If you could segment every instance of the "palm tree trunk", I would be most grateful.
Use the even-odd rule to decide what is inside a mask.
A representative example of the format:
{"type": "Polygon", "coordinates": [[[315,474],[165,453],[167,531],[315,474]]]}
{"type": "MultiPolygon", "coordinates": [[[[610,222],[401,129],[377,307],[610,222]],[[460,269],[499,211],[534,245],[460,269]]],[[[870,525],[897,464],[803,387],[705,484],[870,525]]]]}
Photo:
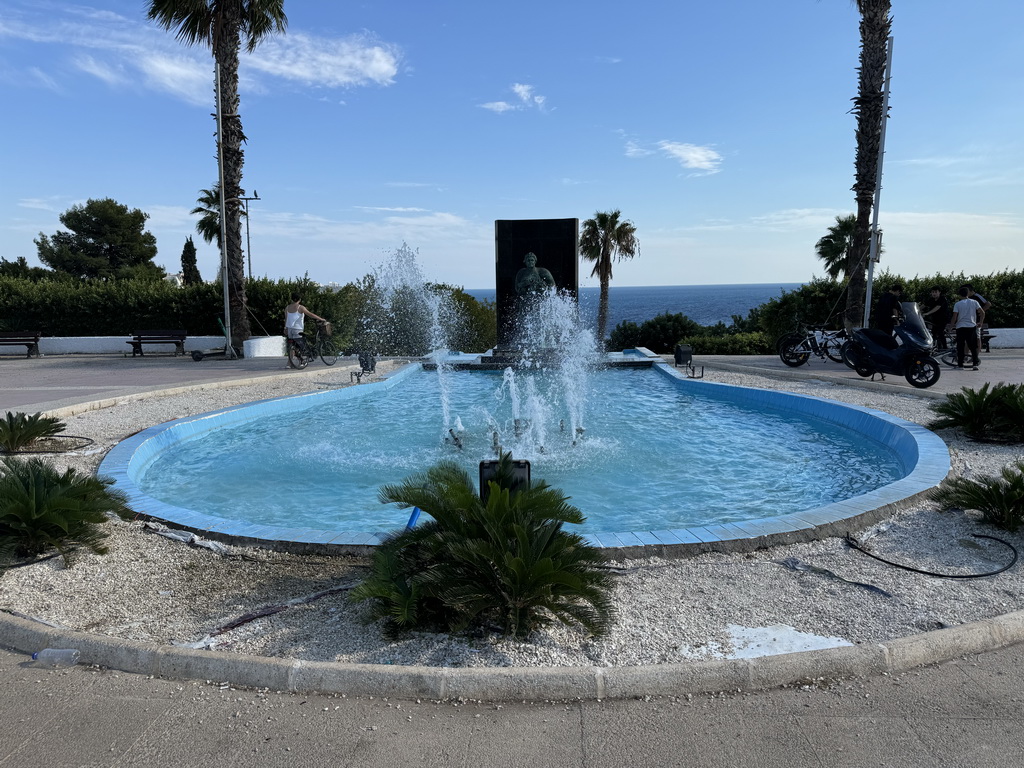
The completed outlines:
{"type": "Polygon", "coordinates": [[[857,220],[847,266],[849,278],[845,323],[848,329],[862,325],[866,288],[866,270],[870,244],[870,227],[877,177],[878,160],[880,151],[884,96],[883,91],[887,54],[887,45],[891,27],[891,0],[858,0],[857,4],[861,14],[860,31],[861,45],[858,92],[853,110],[857,118],[856,138],[855,183],[853,189],[857,206],[857,220]]]}
{"type": "Polygon", "coordinates": [[[605,334],[607,321],[609,297],[609,280],[604,272],[600,275],[600,294],[597,321],[598,341],[600,348],[604,349],[606,335],[605,334]]]}
{"type": "Polygon", "coordinates": [[[245,139],[239,114],[238,79],[240,40],[240,26],[239,11],[234,3],[226,3],[223,20],[214,43],[214,55],[221,68],[222,135],[221,140],[224,174],[225,223],[226,239],[224,244],[228,281],[228,300],[231,319],[232,345],[240,347],[251,335],[246,296],[244,255],[242,249],[241,225],[242,169],[244,157],[242,146],[245,139]]]}

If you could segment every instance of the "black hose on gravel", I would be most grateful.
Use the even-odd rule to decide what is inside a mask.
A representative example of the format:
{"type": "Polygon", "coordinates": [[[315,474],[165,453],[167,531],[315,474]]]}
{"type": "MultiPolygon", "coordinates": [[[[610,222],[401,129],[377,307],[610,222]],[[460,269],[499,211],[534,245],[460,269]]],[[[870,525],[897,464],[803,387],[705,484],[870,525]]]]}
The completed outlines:
{"type": "Polygon", "coordinates": [[[974,538],[989,539],[1003,544],[1013,552],[1013,557],[1010,563],[994,571],[978,574],[951,574],[932,572],[901,564],[891,561],[874,554],[861,546],[852,535],[847,534],[845,541],[848,546],[861,552],[876,560],[901,569],[934,577],[954,579],[965,579],[982,578],[996,575],[1010,569],[1018,560],[1018,551],[1013,545],[1006,541],[997,537],[981,534],[970,534],[974,538]]]}

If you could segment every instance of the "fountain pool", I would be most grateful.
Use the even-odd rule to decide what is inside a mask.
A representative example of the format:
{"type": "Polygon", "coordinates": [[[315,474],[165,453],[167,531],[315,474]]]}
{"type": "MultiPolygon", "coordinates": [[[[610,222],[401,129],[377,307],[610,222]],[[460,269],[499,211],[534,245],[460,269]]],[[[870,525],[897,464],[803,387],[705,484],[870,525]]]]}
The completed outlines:
{"type": "Polygon", "coordinates": [[[356,547],[378,543],[385,532],[404,525],[410,512],[379,504],[375,496],[381,483],[396,482],[442,458],[456,458],[475,478],[478,461],[492,457],[495,442],[532,463],[532,474],[563,490],[588,518],[582,532],[600,547],[697,545],[783,536],[811,538],[814,531],[832,532],[836,525],[855,527],[854,519],[936,485],[950,468],[945,444],[925,429],[882,413],[816,398],[687,379],[660,362],[651,370],[612,370],[593,373],[584,432],[575,430],[579,414],[560,413],[544,389],[562,387],[558,381],[521,373],[513,383],[500,373],[450,373],[444,383],[415,364],[378,383],[258,403],[168,423],[143,431],[112,450],[99,470],[129,494],[134,509],[178,525],[235,539],[356,547]],[[450,428],[461,444],[443,440],[450,428]],[[443,389],[446,409],[436,405],[443,389]]]}

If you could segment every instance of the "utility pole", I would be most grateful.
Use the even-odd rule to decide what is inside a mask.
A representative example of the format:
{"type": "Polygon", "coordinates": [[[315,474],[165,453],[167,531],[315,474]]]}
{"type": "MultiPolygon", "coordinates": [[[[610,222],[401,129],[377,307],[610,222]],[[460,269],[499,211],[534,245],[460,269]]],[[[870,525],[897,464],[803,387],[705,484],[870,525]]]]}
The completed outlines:
{"type": "Polygon", "coordinates": [[[238,200],[242,201],[244,205],[244,212],[246,224],[246,249],[248,264],[248,276],[251,281],[252,277],[251,252],[251,247],[249,229],[249,215],[248,202],[252,200],[260,200],[257,190],[253,190],[253,196],[249,197],[239,197],[238,200]]]}

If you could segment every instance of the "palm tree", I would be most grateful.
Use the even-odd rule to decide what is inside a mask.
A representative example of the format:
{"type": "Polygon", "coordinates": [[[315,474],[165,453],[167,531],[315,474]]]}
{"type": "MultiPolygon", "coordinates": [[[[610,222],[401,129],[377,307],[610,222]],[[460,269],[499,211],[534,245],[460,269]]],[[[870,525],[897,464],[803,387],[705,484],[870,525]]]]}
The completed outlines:
{"type": "Polygon", "coordinates": [[[196,224],[196,230],[207,244],[215,242],[220,250],[222,238],[220,219],[220,197],[219,184],[215,184],[212,189],[202,189],[197,200],[198,205],[189,212],[194,215],[201,215],[196,224]]]}
{"type": "Polygon", "coordinates": [[[251,335],[245,289],[245,266],[241,237],[241,211],[240,198],[245,194],[241,186],[243,159],[242,143],[245,139],[239,114],[238,81],[239,55],[243,35],[246,41],[247,50],[251,53],[265,37],[274,32],[284,32],[287,22],[282,0],[149,0],[147,17],[168,30],[176,30],[178,40],[188,45],[202,44],[211,47],[220,76],[221,123],[219,140],[223,171],[226,242],[224,248],[228,277],[228,288],[233,344],[239,344],[251,335]]]}
{"type": "Polygon", "coordinates": [[[856,214],[851,214],[844,216],[836,216],[836,223],[830,226],[827,235],[819,239],[815,245],[816,255],[823,261],[827,274],[834,280],[838,279],[846,271],[850,249],[852,248],[853,236],[856,223],[856,214]]]}
{"type": "Polygon", "coordinates": [[[855,0],[860,16],[860,30],[861,46],[859,72],[858,93],[854,100],[853,112],[857,119],[854,193],[857,206],[857,215],[852,244],[847,259],[846,273],[850,276],[846,310],[846,325],[848,329],[862,325],[866,288],[866,266],[869,253],[871,216],[874,200],[881,140],[884,96],[883,90],[891,25],[891,0],[855,0]]]}
{"type": "Polygon", "coordinates": [[[609,284],[612,277],[612,266],[613,260],[629,259],[639,255],[639,242],[636,236],[636,227],[630,220],[620,221],[621,212],[617,209],[609,212],[596,212],[594,218],[586,220],[583,224],[579,248],[584,259],[595,263],[591,276],[598,275],[600,282],[600,296],[598,312],[597,331],[599,340],[604,344],[608,310],[608,298],[609,284]]]}

